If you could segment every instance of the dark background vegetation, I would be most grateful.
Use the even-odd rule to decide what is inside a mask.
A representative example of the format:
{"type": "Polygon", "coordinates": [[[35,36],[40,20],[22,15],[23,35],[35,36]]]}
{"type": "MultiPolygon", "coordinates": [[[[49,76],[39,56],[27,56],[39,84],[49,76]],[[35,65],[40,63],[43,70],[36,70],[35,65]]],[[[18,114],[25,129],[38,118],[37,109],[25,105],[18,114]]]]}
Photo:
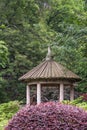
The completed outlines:
{"type": "Polygon", "coordinates": [[[37,65],[45,58],[47,51],[47,45],[50,44],[54,55],[54,59],[68,68],[80,76],[82,79],[77,88],[76,91],[83,93],[87,93],[87,0],[77,0],[79,1],[73,0],[20,0],[0,0],[0,103],[6,102],[8,101],[17,99],[18,100],[24,100],[25,98],[25,88],[26,84],[24,84],[18,81],[18,78],[32,68],[37,65]]]}

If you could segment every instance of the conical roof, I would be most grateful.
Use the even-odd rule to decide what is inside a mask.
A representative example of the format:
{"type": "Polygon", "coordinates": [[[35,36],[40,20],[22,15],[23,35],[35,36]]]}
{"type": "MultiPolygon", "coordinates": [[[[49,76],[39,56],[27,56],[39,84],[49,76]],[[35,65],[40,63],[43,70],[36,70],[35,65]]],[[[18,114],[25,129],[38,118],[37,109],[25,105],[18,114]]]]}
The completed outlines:
{"type": "Polygon", "coordinates": [[[48,49],[48,53],[45,61],[42,62],[42,63],[35,67],[31,70],[25,74],[23,76],[18,79],[20,80],[27,81],[36,80],[41,79],[39,80],[50,79],[63,79],[72,80],[79,81],[80,79],[81,78],[74,73],[63,66],[52,59],[52,57],[51,52],[49,47],[48,49]]]}

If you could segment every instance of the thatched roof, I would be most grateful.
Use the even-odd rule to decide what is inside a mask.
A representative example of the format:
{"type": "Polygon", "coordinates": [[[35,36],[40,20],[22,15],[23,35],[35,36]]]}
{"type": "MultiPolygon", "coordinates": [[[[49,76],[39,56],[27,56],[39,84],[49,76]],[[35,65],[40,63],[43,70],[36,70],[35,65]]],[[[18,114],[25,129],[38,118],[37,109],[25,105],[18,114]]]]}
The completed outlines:
{"type": "Polygon", "coordinates": [[[62,79],[71,80],[79,81],[80,79],[81,78],[74,73],[63,66],[52,59],[50,49],[48,49],[48,53],[45,61],[40,64],[39,65],[35,67],[31,70],[25,74],[23,76],[18,79],[20,80],[27,81],[36,80],[34,81],[38,80],[51,79],[60,79],[58,80],[62,79]]]}

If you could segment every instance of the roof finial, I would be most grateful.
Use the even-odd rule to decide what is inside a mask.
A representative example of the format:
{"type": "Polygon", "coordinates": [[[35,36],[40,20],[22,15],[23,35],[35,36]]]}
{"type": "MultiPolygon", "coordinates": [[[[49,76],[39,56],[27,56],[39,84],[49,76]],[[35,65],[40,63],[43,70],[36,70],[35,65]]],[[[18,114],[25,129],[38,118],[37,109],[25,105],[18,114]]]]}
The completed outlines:
{"type": "Polygon", "coordinates": [[[50,45],[48,47],[48,52],[46,58],[46,60],[51,60],[52,59],[52,55],[50,45]]]}

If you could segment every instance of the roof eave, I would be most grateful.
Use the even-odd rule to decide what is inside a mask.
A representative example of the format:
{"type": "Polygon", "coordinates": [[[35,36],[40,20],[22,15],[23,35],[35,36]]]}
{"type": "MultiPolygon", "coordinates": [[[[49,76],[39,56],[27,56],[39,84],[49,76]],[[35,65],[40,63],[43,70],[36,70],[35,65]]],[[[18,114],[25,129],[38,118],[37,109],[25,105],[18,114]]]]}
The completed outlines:
{"type": "Polygon", "coordinates": [[[60,77],[59,78],[57,77],[53,77],[55,78],[51,77],[46,78],[48,77],[41,78],[39,77],[37,78],[25,78],[27,79],[23,78],[19,78],[18,80],[24,82],[29,82],[38,81],[36,82],[40,81],[38,82],[43,81],[58,81],[56,80],[65,81],[63,80],[74,82],[80,82],[82,80],[79,76],[79,78],[75,78],[71,77],[73,78],[60,77]]]}

